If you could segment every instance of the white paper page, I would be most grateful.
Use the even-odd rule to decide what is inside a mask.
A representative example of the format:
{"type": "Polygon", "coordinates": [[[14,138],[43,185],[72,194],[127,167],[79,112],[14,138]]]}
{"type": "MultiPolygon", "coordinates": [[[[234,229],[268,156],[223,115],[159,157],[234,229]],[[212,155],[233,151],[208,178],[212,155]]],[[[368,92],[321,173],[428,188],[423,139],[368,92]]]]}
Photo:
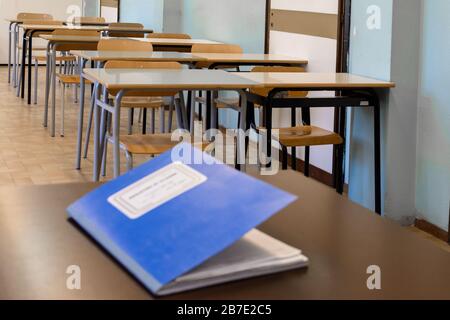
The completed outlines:
{"type": "Polygon", "coordinates": [[[187,274],[177,279],[176,282],[191,281],[235,273],[267,266],[273,263],[279,265],[286,261],[286,263],[291,263],[292,259],[301,255],[301,251],[283,243],[255,229],[251,231],[235,244],[187,274]]]}

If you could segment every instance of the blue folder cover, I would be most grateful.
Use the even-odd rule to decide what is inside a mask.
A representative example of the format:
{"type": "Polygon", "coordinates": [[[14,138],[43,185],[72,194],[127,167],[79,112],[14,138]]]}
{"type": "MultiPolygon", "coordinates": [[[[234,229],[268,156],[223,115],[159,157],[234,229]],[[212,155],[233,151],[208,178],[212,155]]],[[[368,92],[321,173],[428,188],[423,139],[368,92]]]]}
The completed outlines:
{"type": "MultiPolygon", "coordinates": [[[[207,181],[180,195],[136,219],[130,219],[107,201],[110,196],[162,168],[172,164],[171,150],[93,191],[74,203],[67,209],[71,217],[151,291],[156,294],[164,286],[208,260],[236,242],[248,232],[294,201],[297,197],[222,164],[206,165],[187,165],[207,177],[207,181]]],[[[214,160],[199,150],[186,144],[183,150],[190,150],[196,159],[203,157],[211,164],[214,160]]]]}

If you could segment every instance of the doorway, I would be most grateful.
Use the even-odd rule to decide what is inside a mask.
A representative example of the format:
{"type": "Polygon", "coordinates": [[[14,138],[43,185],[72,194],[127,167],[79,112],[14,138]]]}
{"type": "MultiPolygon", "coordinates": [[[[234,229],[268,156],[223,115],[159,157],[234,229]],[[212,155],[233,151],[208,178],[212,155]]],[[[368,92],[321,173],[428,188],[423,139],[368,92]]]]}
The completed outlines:
{"type": "Polygon", "coordinates": [[[120,0],[100,0],[100,16],[104,18],[105,18],[106,22],[113,23],[120,21],[120,0]]]}

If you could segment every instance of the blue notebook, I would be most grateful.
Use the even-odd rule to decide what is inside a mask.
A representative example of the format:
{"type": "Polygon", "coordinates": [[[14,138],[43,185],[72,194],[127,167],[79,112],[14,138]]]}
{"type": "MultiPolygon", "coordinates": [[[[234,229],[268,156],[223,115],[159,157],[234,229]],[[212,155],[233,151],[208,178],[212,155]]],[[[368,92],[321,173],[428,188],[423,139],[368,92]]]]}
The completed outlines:
{"type": "MultiPolygon", "coordinates": [[[[194,159],[204,159],[207,164],[186,164],[181,161],[172,161],[172,151],[167,152],[124,175],[100,187],[72,204],[68,209],[69,215],[152,292],[157,295],[164,294],[164,289],[193,270],[197,270],[203,264],[247,236],[256,227],[295,200],[295,196],[233,169],[221,163],[188,144],[182,144],[182,151],[192,153],[194,159]]],[[[299,249],[286,255],[291,263],[284,265],[282,269],[290,269],[299,264],[291,261],[293,255],[299,256],[299,249]]],[[[192,284],[172,292],[186,290],[202,286],[192,284]]],[[[207,284],[224,282],[217,279],[207,284]]],[[[234,278],[245,277],[241,275],[234,278]]]]}

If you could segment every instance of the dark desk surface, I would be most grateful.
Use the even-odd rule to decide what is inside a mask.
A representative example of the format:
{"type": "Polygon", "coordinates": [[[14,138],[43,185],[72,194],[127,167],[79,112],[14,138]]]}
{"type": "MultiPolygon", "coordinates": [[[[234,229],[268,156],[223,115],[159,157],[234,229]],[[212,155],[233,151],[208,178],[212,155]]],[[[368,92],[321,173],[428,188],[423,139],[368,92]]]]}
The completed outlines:
{"type": "MultiPolygon", "coordinates": [[[[450,254],[414,234],[391,223],[337,195],[333,190],[293,172],[284,172],[274,177],[262,177],[262,179],[300,196],[298,201],[277,215],[261,227],[263,231],[303,250],[311,261],[310,268],[237,282],[169,297],[184,299],[427,299],[450,299],[450,254]],[[382,272],[382,291],[369,291],[366,286],[367,277],[366,270],[369,265],[380,265],[382,272]]],[[[104,252],[67,220],[65,209],[69,204],[93,188],[94,184],[77,184],[39,187],[7,188],[0,189],[0,299],[152,299],[151,295],[104,252]],[[66,268],[70,265],[80,265],[82,274],[82,288],[79,292],[66,290],[66,268]]]]}

